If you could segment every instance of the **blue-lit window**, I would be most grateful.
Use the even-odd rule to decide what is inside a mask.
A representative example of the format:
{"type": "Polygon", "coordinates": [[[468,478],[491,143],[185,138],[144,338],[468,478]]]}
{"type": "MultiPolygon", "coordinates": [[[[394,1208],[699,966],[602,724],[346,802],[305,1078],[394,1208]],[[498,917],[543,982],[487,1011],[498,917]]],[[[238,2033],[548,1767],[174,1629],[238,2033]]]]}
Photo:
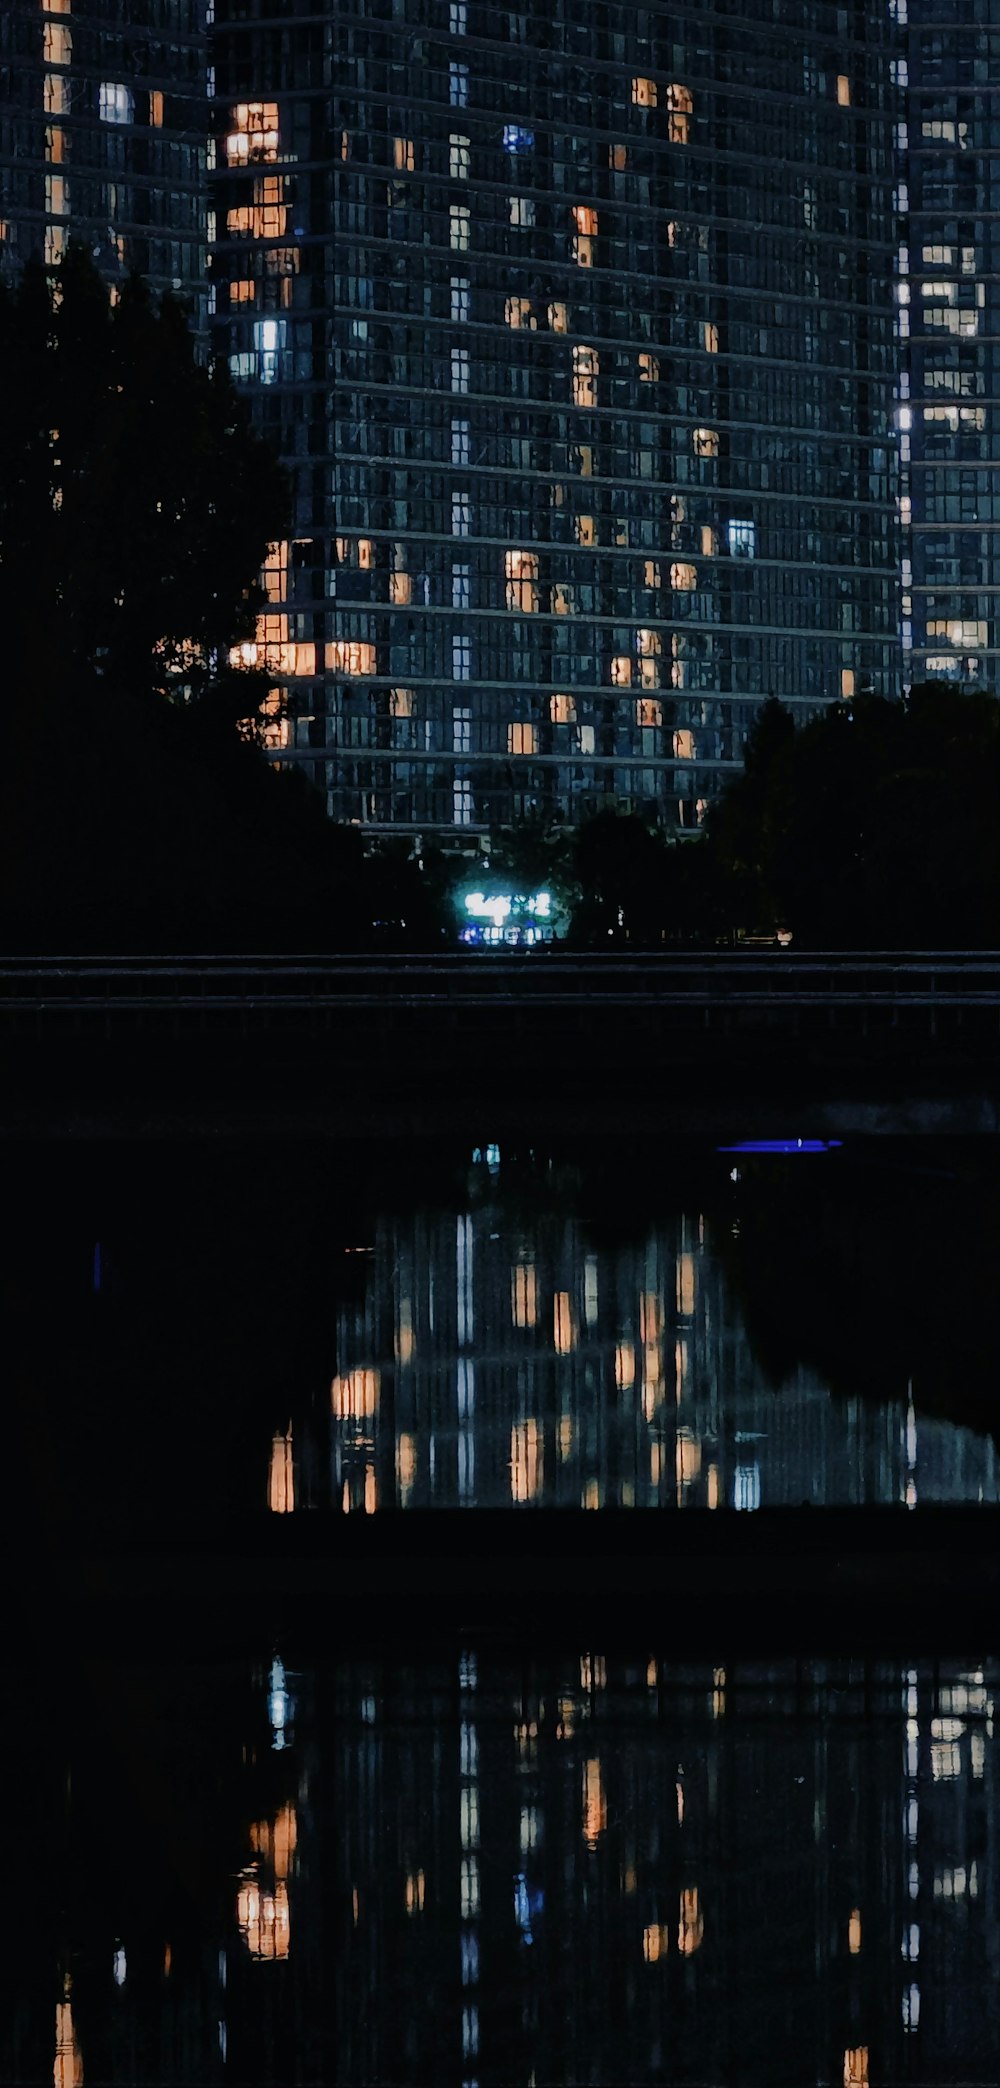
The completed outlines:
{"type": "Polygon", "coordinates": [[[534,147],[534,132],[516,123],[507,123],[503,129],[503,147],[508,153],[523,153],[532,151],[534,147]]]}
{"type": "Polygon", "coordinates": [[[734,519],[727,522],[727,537],[730,556],[734,558],[753,559],[756,554],[756,526],[753,521],[734,519]]]}

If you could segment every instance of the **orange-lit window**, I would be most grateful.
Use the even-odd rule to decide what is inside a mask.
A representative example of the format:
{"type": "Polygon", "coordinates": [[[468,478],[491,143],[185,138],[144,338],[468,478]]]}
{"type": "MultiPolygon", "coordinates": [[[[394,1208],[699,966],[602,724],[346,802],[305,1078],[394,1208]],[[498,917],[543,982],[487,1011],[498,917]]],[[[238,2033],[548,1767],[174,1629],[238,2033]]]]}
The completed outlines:
{"type": "Polygon", "coordinates": [[[687,144],[689,140],[689,126],[693,103],[691,90],[685,86],[677,83],[672,83],[667,87],[668,125],[668,135],[670,143],[687,144]]]}
{"type": "Polygon", "coordinates": [[[661,701],[654,698],[638,698],[636,704],[636,714],[637,724],[642,727],[658,727],[662,725],[663,718],[661,701]]]}
{"type": "Polygon", "coordinates": [[[845,2088],[869,2088],[869,2047],[858,2047],[845,2049],[843,2079],[845,2088]]]}
{"type": "Polygon", "coordinates": [[[69,105],[69,82],[64,75],[56,73],[47,73],[44,78],[43,95],[44,112],[48,115],[62,115],[67,113],[69,105]]]}
{"type": "Polygon", "coordinates": [[[583,443],[571,447],[571,463],[575,465],[580,476],[589,477],[593,475],[593,448],[591,444],[583,443]]]}
{"type": "Polygon", "coordinates": [[[648,108],[657,107],[658,93],[656,82],[649,78],[636,76],[632,78],[631,89],[631,98],[633,105],[648,108]]]}
{"type": "Polygon", "coordinates": [[[229,301],[234,304],[252,302],[256,295],[256,283],[250,279],[240,279],[229,282],[229,301]]]}
{"type": "Polygon", "coordinates": [[[548,321],[552,331],[563,332],[567,331],[568,321],[567,305],[559,300],[549,304],[547,310],[548,321]]]}
{"type": "Polygon", "coordinates": [[[614,143],[609,148],[609,166],[614,171],[624,171],[627,165],[628,155],[628,147],[623,143],[614,143]]]}
{"type": "Polygon", "coordinates": [[[583,1835],[588,1847],[595,1850],[601,1834],[605,1831],[607,1823],[607,1808],[600,1761],[598,1757],[585,1761],[583,1775],[583,1835]]]}
{"type": "Polygon", "coordinates": [[[64,157],[65,134],[60,126],[46,126],[45,135],[45,157],[50,163],[61,164],[64,157]]]}
{"type": "Polygon", "coordinates": [[[415,164],[414,141],[404,137],[395,137],[393,143],[393,163],[396,170],[404,172],[413,172],[415,164]]]}
{"type": "Polygon", "coordinates": [[[680,1897],[680,1909],[678,1931],[678,1947],[683,1955],[693,1954],[699,1947],[704,1935],[704,1923],[698,1887],[683,1890],[680,1897]]]}
{"type": "Polygon", "coordinates": [[[543,1438],[537,1421],[532,1417],[512,1428],[510,1458],[512,1499],[516,1502],[525,1502],[537,1496],[542,1480],[543,1438]]]}
{"type": "Polygon", "coordinates": [[[848,76],[844,75],[837,75],[837,101],[840,106],[851,106],[851,88],[848,76]]]}
{"type": "Polygon", "coordinates": [[[855,670],[845,667],[841,672],[840,681],[841,694],[842,698],[854,697],[856,684],[855,670]]]}
{"type": "Polygon", "coordinates": [[[390,714],[398,718],[410,718],[413,714],[413,691],[407,688],[396,688],[389,691],[390,714]]]}
{"type": "Polygon", "coordinates": [[[505,301],[505,324],[514,329],[526,328],[535,330],[536,322],[532,314],[531,301],[525,296],[508,296],[505,301]]]}
{"type": "Polygon", "coordinates": [[[577,205],[573,207],[573,218],[576,229],[579,233],[590,235],[596,235],[599,228],[598,211],[591,206],[577,205]]]}
{"type": "Polygon", "coordinates": [[[697,427],[692,432],[692,443],[695,456],[703,458],[716,458],[719,453],[719,438],[718,433],[715,429],[704,427],[697,427]]]}
{"type": "Polygon", "coordinates": [[[535,1267],[529,1263],[516,1264],[512,1271],[512,1318],[515,1326],[522,1329],[533,1328],[537,1320],[537,1283],[535,1267]]]}
{"type": "Polygon", "coordinates": [[[269,547],[261,572],[262,583],[268,602],[280,603],[284,600],[287,592],[288,542],[276,542],[269,547]]]}
{"type": "Polygon", "coordinates": [[[684,760],[691,760],[695,759],[694,736],[691,730],[682,728],[675,731],[673,738],[673,751],[675,759],[684,760]]]}
{"type": "Polygon", "coordinates": [[[373,643],[356,640],[334,640],[326,646],[326,665],[329,670],[352,676],[372,676],[376,670],[376,648],[373,643]]]}
{"type": "Polygon", "coordinates": [[[46,22],[43,28],[43,61],[45,66],[69,66],[72,61],[72,30],[62,23],[46,22]]]}
{"type": "Polygon", "coordinates": [[[508,753],[515,755],[534,755],[536,751],[536,733],[533,723],[513,722],[508,725],[508,753]]]}
{"type": "Polygon", "coordinates": [[[515,549],[505,553],[506,601],[508,609],[524,613],[536,613],[538,606],[537,578],[538,574],[538,557],[535,552],[515,549]]]}
{"type": "Polygon", "coordinates": [[[613,686],[630,686],[632,681],[632,661],[628,654],[614,656],[611,661],[611,680],[613,686]]]}
{"type": "Polygon", "coordinates": [[[46,174],[45,179],[45,204],[46,214],[54,216],[64,215],[68,210],[68,185],[64,176],[46,174]]]}
{"type": "Polygon", "coordinates": [[[687,592],[695,590],[697,586],[697,571],[694,565],[685,561],[672,563],[670,569],[670,582],[672,590],[687,592]]]}
{"type": "Polygon", "coordinates": [[[719,342],[718,326],[713,322],[705,320],[702,324],[702,339],[704,349],[711,354],[718,354],[719,342]]]}
{"type": "Polygon", "coordinates": [[[358,566],[364,570],[370,570],[373,564],[373,545],[372,540],[365,538],[359,538],[357,544],[357,558],[358,566]]]}
{"type": "Polygon", "coordinates": [[[164,96],[162,90],[150,90],[149,99],[149,121],[151,127],[159,128],[163,126],[164,116],[164,96]]]}
{"type": "Polygon", "coordinates": [[[573,348],[573,400],[576,407],[593,407],[596,403],[596,381],[600,368],[598,352],[593,347],[578,345],[573,348]]]}
{"type": "Polygon", "coordinates": [[[661,570],[659,560],[645,560],[643,572],[645,587],[653,589],[659,589],[661,585],[661,570]]]}
{"type": "Polygon", "coordinates": [[[700,530],[700,546],[703,556],[714,556],[717,552],[717,539],[716,532],[713,526],[708,524],[702,524],[700,530]]]}
{"type": "Polygon", "coordinates": [[[659,362],[656,356],[646,351],[641,351],[637,357],[640,382],[653,383],[659,379],[659,362]]]}
{"type": "Polygon", "coordinates": [[[406,606],[412,601],[412,576],[408,573],[400,570],[390,573],[390,601],[397,606],[406,606]]]}
{"type": "Polygon", "coordinates": [[[236,206],[227,211],[227,228],[231,234],[262,238],[279,238],[284,234],[287,220],[287,207],[284,202],[285,183],[283,176],[259,176],[254,182],[254,203],[236,206]]]}
{"type": "Polygon", "coordinates": [[[292,1434],[290,1425],[288,1432],[273,1436],[268,1477],[268,1508],[275,1513],[289,1513],[295,1510],[295,1491],[292,1434]]]}
{"type": "Polygon", "coordinates": [[[278,108],[275,102],[238,103],[234,110],[233,130],[226,139],[227,158],[230,165],[276,160],[279,154],[278,108]]]}
{"type": "Polygon", "coordinates": [[[595,518],[590,515],[577,515],[575,523],[575,532],[578,543],[583,546],[590,546],[596,543],[596,529],[595,518]]]}
{"type": "Polygon", "coordinates": [[[574,696],[567,694],[553,694],[550,698],[550,717],[552,722],[558,724],[570,724],[576,722],[576,702],[574,696]]]}
{"type": "Polygon", "coordinates": [[[566,615],[575,613],[576,605],[573,590],[567,583],[557,582],[552,587],[551,609],[555,615],[566,615]]]}

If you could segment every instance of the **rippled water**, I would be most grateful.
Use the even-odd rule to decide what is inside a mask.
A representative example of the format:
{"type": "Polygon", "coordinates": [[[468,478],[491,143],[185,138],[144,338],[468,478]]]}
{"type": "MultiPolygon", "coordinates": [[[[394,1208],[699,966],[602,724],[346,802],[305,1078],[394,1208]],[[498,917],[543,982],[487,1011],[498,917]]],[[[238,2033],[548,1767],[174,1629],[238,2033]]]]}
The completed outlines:
{"type": "Polygon", "coordinates": [[[852,1662],[814,1638],[747,1655],[715,1617],[706,1638],[681,1548],[664,1577],[661,1629],[603,1607],[600,1643],[548,1618],[544,1647],[530,1617],[449,1640],[433,1616],[401,1649],[355,1567],[318,1615],[288,1599],[273,1634],[254,1618],[258,1574],[218,1643],[199,1624],[191,1565],[172,1615],[168,1569],[147,1629],[115,1604],[136,1541],[191,1559],[209,1534],[248,1558],[259,1539],[395,1511],[460,1508],[474,1555],[479,1510],[640,1508],[705,1519],[789,1505],[866,1506],[980,1505],[997,1501],[995,1294],[1000,1202],[991,1160],[933,1148],[741,1157],[705,1149],[502,1150],[486,1142],[447,1148],[139,1152],[14,1155],[7,1180],[19,1219],[1,1275],[8,1361],[6,1530],[12,1599],[0,1745],[7,1834],[9,1937],[0,1959],[0,2083],[88,2084],[496,2084],[745,2084],[983,2084],[1000,2074],[1000,1797],[994,1725],[998,1651],[955,1613],[935,1660],[902,1612],[885,1647],[852,1662]],[[113,1562],[90,1609],[73,1598],[76,1562],[98,1551],[113,1562]]]}

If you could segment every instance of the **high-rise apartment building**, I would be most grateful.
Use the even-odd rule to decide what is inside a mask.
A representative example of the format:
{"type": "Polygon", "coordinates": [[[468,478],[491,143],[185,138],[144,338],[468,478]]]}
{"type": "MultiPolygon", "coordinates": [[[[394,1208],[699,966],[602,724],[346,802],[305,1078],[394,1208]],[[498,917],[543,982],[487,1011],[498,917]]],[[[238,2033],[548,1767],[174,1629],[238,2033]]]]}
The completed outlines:
{"type": "Polygon", "coordinates": [[[295,535],[273,558],[260,653],[291,693],[291,716],[274,726],[275,746],[310,769],[334,815],[379,831],[466,834],[527,814],[574,816],[608,802],[654,804],[666,824],[689,828],[739,757],[758,702],[776,693],[801,713],[867,685],[898,687],[898,607],[893,468],[893,24],[887,9],[810,0],[628,5],[619,0],[348,0],[330,7],[216,0],[214,293],[218,343],[295,476],[295,535]]]}
{"type": "Polygon", "coordinates": [[[899,29],[905,116],[900,133],[902,247],[900,252],[901,430],[904,673],[907,682],[944,677],[979,685],[996,685],[1000,653],[1000,486],[996,416],[1000,377],[1000,15],[981,0],[893,0],[899,29]]]}
{"type": "Polygon", "coordinates": [[[204,323],[206,295],[206,0],[43,0],[32,5],[15,0],[0,11],[0,268],[17,269],[33,254],[54,266],[71,236],[83,242],[111,280],[137,269],[159,290],[170,290],[189,299],[196,323],[204,323]]]}

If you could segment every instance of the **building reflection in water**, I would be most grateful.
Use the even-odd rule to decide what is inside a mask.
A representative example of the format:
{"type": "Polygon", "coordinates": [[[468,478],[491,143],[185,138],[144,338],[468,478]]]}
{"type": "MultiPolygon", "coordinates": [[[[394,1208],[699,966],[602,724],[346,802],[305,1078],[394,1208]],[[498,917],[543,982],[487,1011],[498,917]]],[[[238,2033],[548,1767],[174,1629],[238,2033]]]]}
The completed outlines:
{"type": "Polygon", "coordinates": [[[915,1409],[904,1371],[884,1385],[884,1400],[836,1394],[813,1368],[795,1364],[777,1391],[753,1353],[718,1231],[696,1208],[676,1210],[638,1241],[594,1247],[580,1218],[541,1199],[530,1215],[502,1195],[496,1159],[473,1168],[468,1208],[457,1212],[414,1211],[376,1219],[362,1296],[353,1287],[340,1307],[328,1399],[316,1402],[292,1440],[291,1428],[274,1434],[266,1479],[271,1509],[330,1505],[365,1513],[389,1506],[649,1506],[747,1510],[782,1504],[998,1500],[1000,1496],[997,1449],[991,1438],[915,1409]]]}
{"type": "MultiPolygon", "coordinates": [[[[223,1803],[245,1820],[239,1871],[175,1913],[171,1936],[160,1935],[147,1898],[134,1896],[134,1935],[114,1904],[100,1903],[106,1936],[84,1906],[56,2016],[55,2088],[79,2088],[85,2058],[94,2078],[128,2078],[140,2052],[149,2088],[206,2080],[518,2083],[818,2083],[987,2083],[1000,2072],[1000,1801],[995,1725],[997,1662],[807,1660],[677,1664],[649,1649],[533,1659],[472,1647],[414,1662],[335,1660],[288,1671],[279,1657],[234,1682],[223,1740],[223,1803]],[[272,1749],[276,1665],[297,1715],[282,1752],[272,1749]]],[[[148,1879],[148,1851],[136,1833],[132,1867],[148,1879]]],[[[0,2079],[20,2079],[5,2041],[0,2079]]],[[[39,1881],[58,1906],[62,1880],[39,1881]]]]}

